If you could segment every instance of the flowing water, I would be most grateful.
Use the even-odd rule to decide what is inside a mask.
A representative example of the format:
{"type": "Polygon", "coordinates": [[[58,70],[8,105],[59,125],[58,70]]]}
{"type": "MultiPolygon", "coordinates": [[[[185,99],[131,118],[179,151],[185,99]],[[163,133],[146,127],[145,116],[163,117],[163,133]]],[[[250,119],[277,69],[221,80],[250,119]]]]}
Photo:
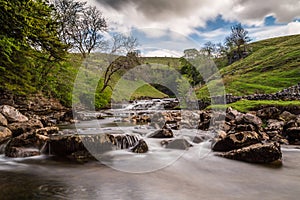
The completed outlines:
{"type": "MultiPolygon", "coordinates": [[[[45,199],[87,199],[91,200],[96,199],[120,199],[129,200],[142,199],[149,200],[162,199],[166,200],[197,199],[206,199],[210,200],[219,199],[226,200],[241,199],[245,200],[264,199],[276,200],[289,199],[299,199],[300,193],[300,149],[296,146],[282,146],[283,166],[277,168],[266,165],[259,165],[230,160],[214,156],[210,149],[210,142],[205,142],[195,145],[187,150],[173,150],[161,148],[158,141],[154,139],[146,139],[149,146],[149,152],[145,154],[134,154],[125,149],[112,152],[108,152],[106,156],[110,158],[105,165],[98,162],[91,162],[83,164],[73,163],[47,155],[28,158],[7,158],[0,154],[0,200],[13,199],[45,199]]],[[[143,125],[135,126],[124,126],[109,119],[84,122],[76,126],[80,134],[89,134],[97,132],[123,131],[142,134],[148,131],[143,125]],[[99,123],[102,124],[99,130],[99,123]]],[[[191,130],[181,130],[181,133],[174,131],[175,135],[183,134],[188,137],[194,134],[191,130]]],[[[71,126],[61,128],[75,128],[71,126]]]]}

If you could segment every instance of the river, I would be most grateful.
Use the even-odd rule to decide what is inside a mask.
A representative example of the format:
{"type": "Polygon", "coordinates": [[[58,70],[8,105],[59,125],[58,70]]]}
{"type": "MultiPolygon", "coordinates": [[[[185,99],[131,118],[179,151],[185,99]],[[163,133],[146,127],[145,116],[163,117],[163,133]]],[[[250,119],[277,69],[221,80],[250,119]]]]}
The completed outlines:
{"type": "MultiPolygon", "coordinates": [[[[247,200],[262,199],[266,200],[299,199],[300,193],[300,148],[296,146],[282,146],[283,158],[283,167],[274,167],[267,165],[252,164],[230,160],[215,156],[210,150],[210,145],[208,141],[195,145],[187,150],[163,150],[155,145],[155,141],[147,140],[150,151],[142,155],[134,154],[125,150],[119,150],[108,154],[111,160],[105,165],[98,161],[81,164],[66,161],[47,155],[28,158],[9,158],[0,155],[0,200],[20,199],[24,200],[35,199],[71,199],[80,200],[84,199],[107,200],[113,199],[128,200],[138,199],[151,200],[161,199],[179,200],[186,199],[231,200],[240,199],[247,200]]],[[[81,133],[95,132],[100,121],[106,131],[117,129],[136,132],[143,130],[143,126],[117,126],[109,119],[84,122],[77,127],[81,133]]],[[[182,130],[187,136],[190,130],[182,130]]]]}

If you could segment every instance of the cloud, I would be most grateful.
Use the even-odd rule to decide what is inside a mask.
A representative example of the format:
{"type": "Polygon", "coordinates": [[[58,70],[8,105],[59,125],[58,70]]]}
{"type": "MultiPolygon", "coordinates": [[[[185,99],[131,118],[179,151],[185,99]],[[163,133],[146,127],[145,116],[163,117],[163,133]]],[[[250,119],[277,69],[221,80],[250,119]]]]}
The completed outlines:
{"type": "Polygon", "coordinates": [[[260,40],[275,37],[290,35],[300,34],[300,22],[298,21],[294,21],[296,22],[291,22],[285,25],[270,26],[266,27],[261,27],[248,29],[249,33],[249,36],[255,39],[256,40],[260,40]]]}
{"type": "Polygon", "coordinates": [[[262,26],[264,22],[264,18],[271,15],[275,16],[278,22],[285,22],[287,23],[300,16],[300,0],[263,0],[224,0],[220,1],[204,0],[184,0],[186,1],[178,0],[94,0],[99,3],[109,17],[119,21],[117,24],[120,29],[121,25],[129,30],[133,27],[142,28],[163,28],[166,30],[171,30],[183,34],[190,34],[195,33],[197,27],[205,27],[207,20],[212,20],[221,15],[225,20],[236,21],[249,25],[262,26]]]}

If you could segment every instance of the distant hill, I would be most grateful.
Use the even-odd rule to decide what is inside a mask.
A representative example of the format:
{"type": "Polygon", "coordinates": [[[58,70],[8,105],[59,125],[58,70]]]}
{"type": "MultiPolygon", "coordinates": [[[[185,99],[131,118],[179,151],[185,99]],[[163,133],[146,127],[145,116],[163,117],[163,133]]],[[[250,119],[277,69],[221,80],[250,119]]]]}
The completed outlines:
{"type": "MultiPolygon", "coordinates": [[[[246,95],[258,93],[264,94],[277,92],[287,87],[297,84],[300,80],[300,35],[295,35],[291,36],[287,36],[269,39],[256,42],[250,43],[251,54],[245,58],[221,69],[220,72],[227,93],[230,93],[234,95],[246,95]]],[[[207,87],[204,86],[197,89],[196,93],[199,98],[208,97],[208,92],[207,87]]],[[[207,84],[219,84],[216,81],[212,81],[207,84]]]]}

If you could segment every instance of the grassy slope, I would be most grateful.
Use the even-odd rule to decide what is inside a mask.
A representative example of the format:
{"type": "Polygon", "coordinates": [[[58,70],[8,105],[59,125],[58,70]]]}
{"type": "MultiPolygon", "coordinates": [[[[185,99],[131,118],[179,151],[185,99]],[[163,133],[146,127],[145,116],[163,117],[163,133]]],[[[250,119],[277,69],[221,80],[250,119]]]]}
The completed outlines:
{"type": "Polygon", "coordinates": [[[258,100],[260,101],[252,100],[241,100],[230,104],[224,105],[213,105],[208,107],[207,109],[214,109],[218,110],[219,109],[223,110],[227,108],[227,107],[231,107],[241,112],[246,112],[259,109],[264,106],[286,107],[296,108],[294,107],[300,108],[300,101],[281,101],[263,100],[258,100]]]}
{"type": "MultiPolygon", "coordinates": [[[[227,93],[231,93],[234,95],[245,95],[257,93],[271,93],[279,91],[287,87],[297,84],[300,80],[300,35],[296,35],[290,36],[269,39],[249,44],[252,50],[251,55],[241,60],[221,69],[220,72],[223,76],[223,81],[227,93]]],[[[198,98],[202,98],[209,95],[206,86],[199,89],[197,93],[198,98]]],[[[220,81],[214,81],[209,84],[212,84],[220,81]]]]}

